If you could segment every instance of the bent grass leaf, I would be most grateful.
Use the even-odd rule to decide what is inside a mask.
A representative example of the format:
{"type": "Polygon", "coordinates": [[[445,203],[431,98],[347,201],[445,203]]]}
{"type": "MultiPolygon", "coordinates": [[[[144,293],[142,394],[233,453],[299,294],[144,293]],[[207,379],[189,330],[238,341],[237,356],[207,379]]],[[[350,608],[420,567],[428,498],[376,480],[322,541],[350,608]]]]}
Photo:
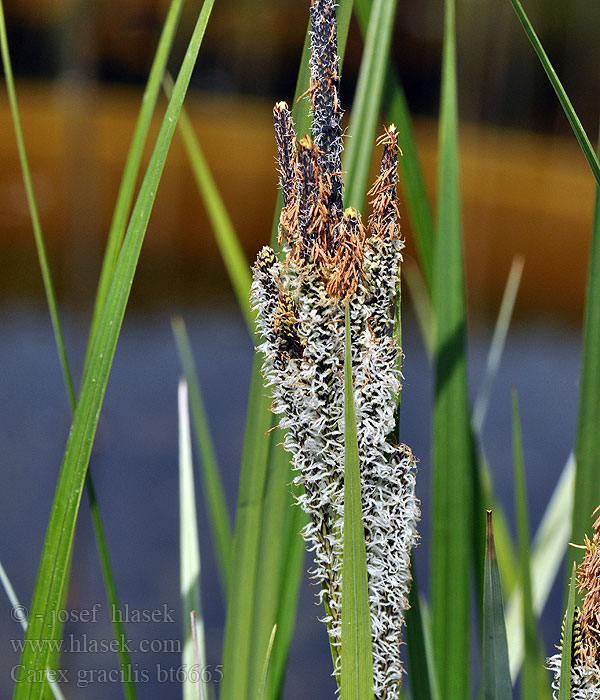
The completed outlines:
{"type": "Polygon", "coordinates": [[[341,657],[341,700],[373,700],[373,667],[365,540],[363,524],[359,458],[352,372],[349,307],[347,302],[345,315],[344,424],[344,528],[342,570],[341,657]]]}
{"type": "Polygon", "coordinates": [[[65,452],[49,522],[31,606],[31,620],[26,637],[27,644],[21,656],[20,671],[14,690],[14,700],[41,700],[44,682],[22,682],[47,668],[50,650],[41,640],[54,638],[54,611],[59,607],[64,590],[79,503],[108,378],[136,267],[154,200],[181,106],[184,98],[214,0],[205,0],[201,10],[170,101],[136,202],[102,312],[87,371],[84,376],[80,397],[75,413],[65,452]]]}

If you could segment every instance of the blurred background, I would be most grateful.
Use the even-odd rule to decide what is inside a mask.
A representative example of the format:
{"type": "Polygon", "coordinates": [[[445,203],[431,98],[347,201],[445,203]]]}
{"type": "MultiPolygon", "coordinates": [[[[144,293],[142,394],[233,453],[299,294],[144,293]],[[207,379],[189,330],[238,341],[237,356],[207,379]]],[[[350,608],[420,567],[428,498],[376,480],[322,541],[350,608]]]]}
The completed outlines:
{"type": "MultiPolygon", "coordinates": [[[[572,446],[577,407],[580,334],[593,203],[593,179],[552,90],[507,0],[464,0],[458,3],[458,43],[462,189],[470,323],[471,390],[477,390],[503,288],[514,255],[524,255],[525,266],[513,324],[482,437],[501,501],[512,518],[512,475],[509,390],[512,383],[520,392],[532,523],[536,527],[572,446]]],[[[182,314],[189,326],[218,453],[233,513],[253,347],[232,295],[183,147],[175,136],[152,215],[108,389],[91,465],[97,484],[122,600],[137,609],[174,608],[178,622],[128,627],[135,641],[179,638],[176,384],[179,370],[169,322],[173,314],[182,314]]],[[[103,0],[88,4],[73,0],[9,0],[5,5],[9,41],[28,152],[73,368],[80,371],[96,284],[113,207],[143,89],[167,7],[165,0],[103,0]]],[[[70,418],[45,303],[5,88],[0,93],[0,443],[3,484],[0,494],[0,557],[24,603],[29,601],[70,418]]],[[[275,147],[271,112],[274,101],[292,99],[308,14],[308,0],[217,0],[207,28],[186,105],[249,261],[269,238],[276,193],[275,147]]],[[[429,191],[435,197],[437,123],[443,13],[441,1],[399,3],[392,56],[407,93],[429,191]]],[[[597,33],[600,5],[582,0],[527,0],[526,9],[590,137],[597,135],[600,78],[597,33]]],[[[424,589],[427,581],[431,372],[407,294],[405,298],[403,437],[421,459],[419,490],[423,505],[422,542],[416,556],[424,589]]],[[[285,699],[333,697],[328,644],[307,582],[303,586],[285,699]]],[[[67,634],[111,637],[93,534],[85,501],[79,521],[70,605],[80,611],[100,602],[104,607],[96,625],[67,627],[67,634]]],[[[219,664],[224,611],[203,506],[199,498],[208,656],[211,665],[219,664]]],[[[100,680],[77,684],[79,671],[116,668],[113,654],[65,653],[63,666],[71,670],[67,698],[106,698],[119,692],[100,680]]],[[[179,686],[159,674],[157,667],[178,668],[180,659],[157,646],[158,651],[133,654],[135,662],[150,673],[139,694],[147,698],[179,698],[179,686]]],[[[0,605],[0,695],[9,695],[11,668],[19,661],[9,641],[21,635],[6,602],[0,605]]],[[[343,70],[342,101],[349,112],[362,52],[361,34],[353,21],[343,70]]],[[[548,654],[559,637],[562,574],[543,618],[548,654]]],[[[170,65],[176,72],[200,7],[197,1],[185,6],[170,65]]],[[[402,208],[407,263],[416,263],[408,216],[402,208]]],[[[158,109],[153,135],[160,124],[164,102],[158,109]]]]}

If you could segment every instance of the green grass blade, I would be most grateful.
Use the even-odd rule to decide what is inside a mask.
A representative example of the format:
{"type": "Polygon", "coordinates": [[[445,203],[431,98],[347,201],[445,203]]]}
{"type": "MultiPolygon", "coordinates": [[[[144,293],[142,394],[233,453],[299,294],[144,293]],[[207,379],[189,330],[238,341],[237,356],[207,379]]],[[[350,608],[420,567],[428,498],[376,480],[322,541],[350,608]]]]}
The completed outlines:
{"type": "Polygon", "coordinates": [[[192,352],[185,324],[181,318],[175,318],[172,323],[173,330],[180,362],[189,390],[189,397],[195,437],[201,460],[204,496],[225,598],[232,580],[232,529],[224,489],[208,423],[206,412],[192,352]]]}
{"type": "Polygon", "coordinates": [[[571,571],[570,583],[567,604],[564,621],[561,656],[561,672],[558,696],[558,700],[570,700],[571,670],[572,646],[573,626],[575,606],[576,570],[575,564],[573,564],[571,571]]]}
{"type": "Polygon", "coordinates": [[[485,508],[494,511],[494,531],[495,549],[504,591],[512,591],[518,582],[518,559],[512,541],[509,527],[505,516],[495,497],[489,467],[486,457],[482,450],[479,456],[480,474],[485,508]]]}
{"type": "Polygon", "coordinates": [[[233,540],[233,563],[236,573],[229,591],[223,655],[223,679],[221,689],[221,700],[248,700],[254,696],[249,687],[254,662],[252,633],[254,624],[254,602],[260,575],[258,568],[264,498],[267,477],[270,436],[266,434],[272,426],[274,420],[268,410],[269,400],[262,385],[261,360],[257,355],[254,361],[249,400],[233,540]]]}
{"type": "Polygon", "coordinates": [[[516,255],[512,262],[502,299],[486,361],[484,376],[477,394],[472,414],[472,422],[474,430],[477,435],[481,434],[487,413],[492,387],[498,371],[510,325],[524,265],[524,258],[516,255]]]}
{"type": "MultiPolygon", "coordinates": [[[[238,303],[252,336],[254,335],[255,322],[249,301],[251,278],[250,269],[235,229],[216,184],[213,176],[197,138],[191,121],[184,108],[180,115],[178,126],[197,186],[203,201],[222,258],[226,267],[238,303]]],[[[163,82],[166,94],[170,95],[172,88],[172,79],[166,74],[163,82]]]]}
{"type": "Polygon", "coordinates": [[[345,324],[345,390],[344,413],[344,528],[342,570],[341,655],[341,700],[373,700],[373,663],[366,559],[360,477],[360,469],[354,400],[351,351],[349,306],[347,302],[345,324]]]}
{"type": "MultiPolygon", "coordinates": [[[[583,330],[583,342],[578,419],[575,450],[576,458],[576,476],[570,541],[580,543],[589,527],[589,518],[600,501],[600,483],[598,476],[600,469],[600,432],[597,428],[600,424],[600,189],[596,188],[593,223],[583,330]]],[[[569,548],[567,559],[568,565],[577,560],[577,553],[573,548],[569,548]]]]}
{"type": "Polygon", "coordinates": [[[597,156],[592,147],[588,137],[541,43],[519,0],[510,0],[514,10],[546,73],[577,139],[590,167],[598,185],[600,186],[600,163],[597,156]]]}
{"type": "MultiPolygon", "coordinates": [[[[71,409],[74,413],[77,402],[61,326],[53,283],[47,257],[43,233],[39,216],[25,145],[10,60],[2,2],[0,1],[0,45],[12,118],[14,126],[29,210],[33,226],[34,236],[45,292],[61,366],[71,409]]],[[[91,474],[89,472],[86,476],[86,486],[107,596],[110,608],[114,610],[120,609],[116,587],[97,498],[91,474]]],[[[123,674],[123,683],[126,699],[135,700],[135,687],[129,674],[123,674]]],[[[118,652],[121,668],[126,669],[131,666],[128,650],[122,645],[118,645],[118,652]]],[[[126,637],[120,616],[114,616],[113,626],[116,640],[126,637]]],[[[55,633],[60,637],[61,632],[58,628],[55,633]]]]}
{"type": "MultiPolygon", "coordinates": [[[[24,606],[21,605],[10,580],[1,562],[0,563],[0,583],[4,589],[11,605],[11,617],[18,620],[24,632],[26,632],[28,624],[24,606]]],[[[47,682],[53,697],[57,700],[65,700],[64,696],[57,682],[53,679],[49,677],[47,682]]]]}
{"type": "MultiPolygon", "coordinates": [[[[393,65],[388,61],[383,97],[384,104],[389,120],[396,125],[403,154],[399,161],[402,185],[412,225],[412,230],[416,243],[428,290],[432,290],[435,236],[433,217],[429,200],[425,187],[423,174],[418,155],[412,122],[404,93],[393,65]]],[[[356,13],[362,33],[366,36],[373,0],[355,0],[356,13]]]]}
{"type": "MultiPolygon", "coordinates": [[[[271,664],[265,697],[275,699],[281,696],[288,653],[293,633],[296,616],[298,595],[305,553],[305,543],[299,533],[307,522],[307,516],[299,506],[291,504],[292,498],[290,491],[284,531],[286,535],[285,556],[278,597],[277,623],[278,627],[277,635],[271,659],[271,664]]],[[[293,486],[294,490],[299,490],[298,486],[293,486]]]]}
{"type": "Polygon", "coordinates": [[[6,31],[5,18],[2,0],[0,0],[0,46],[10,108],[16,139],[28,206],[31,218],[36,247],[54,334],[64,378],[71,406],[74,407],[76,400],[75,392],[67,356],[50,269],[48,262],[44,240],[28,161],[14,82],[6,31]]]}
{"type": "MultiPolygon", "coordinates": [[[[512,693],[506,633],[499,573],[495,554],[492,524],[492,511],[487,511],[487,532],[484,585],[483,630],[482,649],[483,693],[485,700],[512,700],[512,693]]],[[[531,699],[536,696],[523,696],[531,699]]]]}
{"type": "MultiPolygon", "coordinates": [[[[290,467],[290,455],[279,445],[273,444],[270,452],[266,482],[258,559],[259,582],[254,603],[254,626],[252,635],[257,663],[252,666],[250,676],[250,688],[259,688],[263,669],[258,665],[258,661],[265,658],[272,629],[277,622],[281,584],[283,579],[286,554],[286,548],[289,544],[286,531],[284,526],[288,512],[292,507],[289,483],[291,478],[290,467]]],[[[279,441],[281,434],[273,432],[274,443],[279,441]]]]}
{"type": "Polygon", "coordinates": [[[466,319],[459,186],[454,1],[446,0],[439,149],[439,195],[434,294],[434,308],[437,321],[435,395],[433,429],[433,524],[432,559],[432,611],[434,654],[441,697],[451,699],[468,697],[470,668],[469,659],[469,586],[473,531],[473,451],[471,442],[466,369],[466,319]]]}
{"type": "MultiPolygon", "coordinates": [[[[85,482],[95,535],[104,583],[110,610],[121,610],[112,566],[94,484],[91,473],[88,471],[85,478],[85,482]]],[[[117,644],[117,653],[122,674],[122,686],[126,700],[135,700],[136,696],[135,684],[131,674],[128,670],[132,667],[130,655],[126,645],[117,644]]],[[[122,615],[111,615],[111,622],[115,640],[121,640],[126,638],[122,615]]],[[[69,564],[67,571],[71,570],[69,564]]]]}
{"type": "Polygon", "coordinates": [[[186,673],[183,683],[183,700],[197,700],[199,686],[201,700],[206,700],[206,690],[201,671],[206,665],[203,619],[200,597],[200,553],[198,535],[189,415],[187,383],[180,381],[178,391],[179,441],[179,500],[180,522],[180,587],[182,605],[183,639],[182,665],[189,670],[198,664],[198,674],[186,673]],[[190,626],[192,617],[195,630],[190,626]]]}
{"type": "MultiPolygon", "coordinates": [[[[169,103],[131,219],[103,310],[97,333],[66,448],[48,526],[31,607],[31,620],[26,639],[39,641],[53,637],[53,612],[59,605],[66,582],[67,565],[72,545],[76,519],[83,485],[110,369],[141,247],[175,126],[214,0],[205,0],[179,74],[172,98],[169,103]]],[[[29,676],[46,668],[49,652],[45,645],[28,644],[21,657],[20,671],[14,693],[14,700],[40,700],[44,683],[22,681],[29,676]]]]}
{"type": "Polygon", "coordinates": [[[413,696],[419,700],[437,700],[439,693],[437,686],[437,678],[434,664],[431,637],[430,622],[428,618],[426,602],[421,599],[418,588],[415,570],[411,559],[411,571],[413,580],[409,596],[409,608],[406,612],[406,638],[408,657],[410,669],[410,677],[413,696]]]}
{"type": "Polygon", "coordinates": [[[168,59],[176,32],[184,0],[172,0],[165,20],[144,93],[137,121],[124,168],[109,232],[97,290],[87,347],[85,367],[87,366],[103,308],[113,277],[115,268],[127,225],[146,141],[168,59]]]}
{"type": "Polygon", "coordinates": [[[265,692],[270,666],[272,650],[277,630],[277,626],[276,623],[273,627],[266,652],[261,682],[259,686],[258,696],[258,700],[265,700],[266,697],[265,692]]]}
{"type": "Polygon", "coordinates": [[[521,579],[521,583],[523,594],[523,612],[524,658],[521,676],[521,697],[526,698],[536,698],[538,694],[539,665],[540,657],[541,641],[538,635],[536,619],[533,606],[531,571],[530,533],[522,439],[517,394],[514,388],[512,394],[513,418],[513,449],[515,488],[515,496],[521,579]]]}
{"type": "Polygon", "coordinates": [[[374,0],[365,41],[365,46],[350,120],[349,137],[346,141],[343,164],[343,168],[346,173],[345,180],[344,207],[352,206],[361,211],[363,206],[370,170],[375,137],[380,112],[397,0],[374,0]]]}
{"type": "MultiPolygon", "coordinates": [[[[536,616],[540,615],[544,607],[568,546],[573,499],[573,487],[575,475],[575,461],[571,454],[556,485],[549,504],[546,509],[533,541],[531,562],[532,576],[533,602],[536,616]]],[[[507,606],[506,623],[510,649],[511,675],[514,681],[519,672],[523,658],[522,609],[522,592],[519,585],[512,594],[507,606]]]]}

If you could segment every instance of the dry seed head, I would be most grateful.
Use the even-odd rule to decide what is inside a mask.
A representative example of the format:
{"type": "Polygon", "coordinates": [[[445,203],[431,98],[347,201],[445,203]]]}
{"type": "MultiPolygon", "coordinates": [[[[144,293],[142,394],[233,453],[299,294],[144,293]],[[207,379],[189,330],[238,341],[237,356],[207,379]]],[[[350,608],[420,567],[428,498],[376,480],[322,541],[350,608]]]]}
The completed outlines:
{"type": "Polygon", "coordinates": [[[399,214],[397,202],[397,177],[398,155],[402,151],[398,148],[396,127],[392,124],[388,128],[384,127],[384,133],[377,139],[377,144],[383,147],[380,169],[379,174],[370,190],[367,194],[371,199],[372,214],[369,218],[368,225],[370,234],[385,241],[390,241],[399,236],[398,225],[399,214]]]}
{"type": "Polygon", "coordinates": [[[296,143],[296,164],[294,182],[294,201],[282,213],[281,223],[289,230],[289,241],[292,247],[287,260],[299,261],[311,261],[320,268],[327,262],[331,223],[329,210],[327,205],[330,193],[330,178],[323,173],[318,160],[318,150],[310,136],[306,136],[296,143]]]}
{"type": "Polygon", "coordinates": [[[332,260],[332,269],[327,286],[327,292],[330,297],[340,300],[344,300],[354,295],[363,277],[362,261],[364,252],[365,230],[361,220],[360,214],[355,208],[347,208],[344,213],[342,221],[338,228],[339,233],[336,238],[336,252],[332,260]]]}
{"type": "Polygon", "coordinates": [[[581,630],[581,645],[579,653],[580,660],[588,666],[600,665],[600,553],[599,549],[600,527],[600,517],[594,521],[594,534],[591,539],[586,535],[584,545],[586,551],[582,562],[578,570],[577,585],[579,593],[584,593],[584,597],[579,618],[579,622],[581,630]]]}

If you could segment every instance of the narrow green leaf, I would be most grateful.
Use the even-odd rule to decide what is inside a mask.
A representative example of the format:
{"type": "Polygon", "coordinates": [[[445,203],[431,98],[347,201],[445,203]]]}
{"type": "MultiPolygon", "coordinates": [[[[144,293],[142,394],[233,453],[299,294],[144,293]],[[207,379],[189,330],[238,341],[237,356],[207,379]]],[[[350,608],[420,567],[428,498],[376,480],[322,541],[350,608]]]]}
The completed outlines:
{"type": "Polygon", "coordinates": [[[346,141],[343,165],[346,173],[345,180],[344,207],[352,206],[359,210],[363,207],[369,175],[378,120],[380,114],[382,98],[396,7],[396,0],[374,0],[369,22],[349,127],[349,137],[346,141]]]}
{"type": "MultiPolygon", "coordinates": [[[[26,151],[8,47],[3,6],[0,0],[0,45],[12,118],[14,125],[21,167],[39,262],[54,335],[71,410],[75,411],[77,400],[66,350],[50,268],[48,262],[43,233],[40,220],[26,151]]],[[[119,610],[120,606],[96,493],[91,473],[86,474],[86,487],[107,597],[111,610],[119,610]]],[[[129,673],[123,673],[123,684],[125,695],[128,700],[136,700],[135,687],[129,673]]],[[[125,646],[118,645],[118,654],[121,668],[125,670],[131,667],[129,654],[125,646]]],[[[125,638],[124,628],[120,616],[112,616],[114,633],[117,640],[125,638]]],[[[54,633],[57,639],[62,636],[62,624],[57,624],[54,633]]],[[[49,668],[56,668],[54,661],[50,661],[49,668]]],[[[65,586],[64,597],[66,599],[69,586],[65,586]]]]}
{"type": "MultiPolygon", "coordinates": [[[[600,435],[598,428],[600,424],[600,189],[596,188],[587,286],[583,328],[583,340],[578,419],[575,450],[576,460],[576,475],[570,541],[581,542],[589,526],[589,519],[600,501],[600,435]]],[[[567,559],[570,570],[570,564],[577,560],[577,553],[573,548],[569,548],[567,559]]]]}
{"type": "Polygon", "coordinates": [[[203,481],[203,491],[224,593],[226,599],[232,576],[232,529],[223,486],[206,414],[204,403],[187,332],[183,319],[177,317],[171,322],[180,361],[189,390],[189,397],[196,444],[201,458],[201,466],[203,481]]]}
{"type": "MultiPolygon", "coordinates": [[[[492,524],[492,512],[487,510],[487,534],[484,585],[483,630],[482,649],[483,693],[485,700],[512,700],[512,693],[507,644],[500,580],[495,552],[492,524]]],[[[533,698],[535,696],[524,696],[533,698]]]]}
{"type": "Polygon", "coordinates": [[[169,103],[131,219],[103,310],[97,333],[66,448],[48,526],[31,607],[31,620],[25,641],[36,640],[36,644],[28,643],[23,652],[14,693],[14,700],[40,700],[44,682],[23,682],[46,668],[50,650],[41,640],[52,638],[55,617],[53,613],[58,607],[64,591],[68,563],[82,489],[109,373],[131,286],[149,218],[175,126],[214,0],[205,0],[179,74],[172,98],[169,103]]]}
{"type": "MultiPolygon", "coordinates": [[[[272,655],[269,677],[267,682],[266,697],[275,699],[281,697],[287,659],[294,629],[297,609],[297,602],[305,553],[305,544],[300,532],[307,522],[307,514],[298,506],[292,503],[293,497],[290,491],[284,527],[286,542],[284,549],[285,557],[278,596],[278,609],[276,618],[278,627],[277,635],[272,655]]],[[[299,492],[301,487],[293,486],[294,492],[299,492]]]]}
{"type": "Polygon", "coordinates": [[[519,0],[510,0],[519,20],[541,63],[553,87],[568,120],[592,171],[598,185],[600,186],[600,163],[597,156],[592,147],[588,137],[552,65],[538,37],[519,0]]]}
{"type": "MultiPolygon", "coordinates": [[[[194,130],[192,123],[184,108],[179,117],[178,126],[191,167],[221,254],[240,308],[253,337],[255,330],[255,323],[249,300],[251,280],[250,269],[232,221],[226,208],[194,130]]],[[[166,74],[162,82],[168,97],[172,90],[172,79],[166,74]]]]}
{"type": "Polygon", "coordinates": [[[481,479],[481,485],[485,508],[493,510],[495,514],[495,524],[494,528],[495,548],[504,591],[513,591],[518,581],[518,558],[512,543],[512,537],[504,514],[495,497],[488,463],[485,455],[482,450],[479,456],[479,460],[481,479]]]}
{"type": "MultiPolygon", "coordinates": [[[[269,459],[266,481],[258,558],[258,571],[259,581],[253,607],[254,612],[253,645],[258,659],[264,659],[273,627],[278,621],[279,603],[286,556],[286,548],[290,545],[285,527],[286,517],[292,506],[289,484],[291,478],[289,454],[278,444],[282,433],[273,432],[273,442],[269,459]]],[[[252,665],[249,685],[251,689],[258,689],[263,668],[257,664],[252,665]]]]}
{"type": "Polygon", "coordinates": [[[561,657],[561,672],[558,697],[558,700],[570,700],[571,696],[570,690],[571,680],[572,637],[575,606],[576,570],[574,562],[570,572],[571,573],[567,605],[564,618],[561,657]]]}
{"type": "Polygon", "coordinates": [[[409,596],[409,608],[406,612],[406,639],[410,672],[410,677],[413,696],[419,700],[437,700],[439,693],[437,686],[437,678],[434,664],[430,625],[425,601],[421,599],[418,588],[415,569],[411,558],[412,585],[409,596]]]}
{"type": "Polygon", "coordinates": [[[41,226],[25,144],[13,76],[7,37],[3,4],[0,0],[0,47],[10,107],[28,205],[31,218],[36,248],[52,325],[68,395],[72,409],[76,402],[75,393],[60,322],[57,304],[41,226]]]}
{"type": "MultiPolygon", "coordinates": [[[[568,545],[573,501],[573,487],[575,475],[575,467],[574,456],[571,454],[554,489],[553,494],[534,538],[531,558],[533,601],[536,617],[541,614],[561,565],[568,545]]],[[[522,611],[522,595],[521,586],[516,586],[507,606],[506,622],[510,651],[511,675],[514,681],[519,672],[523,656],[522,611]]]]}
{"type": "Polygon", "coordinates": [[[177,28],[184,0],[172,0],[164,23],[158,45],[156,49],[122,176],[109,232],[97,290],[87,347],[85,365],[87,366],[97,331],[101,315],[108,291],[111,285],[119,253],[125,233],[139,173],[145,145],[161,84],[177,28]]]}
{"type": "MultiPolygon", "coordinates": [[[[117,592],[116,583],[111,562],[95,488],[91,473],[88,469],[85,479],[85,483],[96,540],[106,594],[110,610],[120,611],[121,608],[117,592]]],[[[132,666],[130,655],[126,644],[117,644],[117,653],[122,671],[121,682],[126,700],[135,700],[136,696],[135,684],[132,675],[129,670],[132,666]]],[[[115,640],[121,640],[126,638],[123,620],[126,619],[121,615],[111,615],[111,623],[115,640]]],[[[69,585],[65,585],[64,593],[65,600],[69,585]]],[[[66,577],[67,582],[69,577],[68,573],[71,567],[69,562],[66,577]]]]}
{"type": "Polygon", "coordinates": [[[524,258],[516,255],[512,262],[503,295],[487,357],[484,376],[477,393],[472,414],[472,422],[475,434],[480,436],[484,424],[494,381],[497,375],[510,325],[524,265],[524,258]]]}
{"type": "Polygon", "coordinates": [[[178,392],[179,438],[179,501],[180,523],[180,588],[182,607],[183,634],[184,640],[182,655],[182,666],[188,670],[183,681],[183,700],[198,700],[198,687],[201,700],[206,700],[206,684],[203,677],[202,670],[206,664],[203,617],[200,596],[200,573],[201,569],[196,510],[195,493],[190,432],[187,383],[180,381],[178,392]],[[196,667],[197,673],[190,672],[196,667]],[[190,627],[192,619],[194,627],[190,627]]]}
{"type": "MultiPolygon", "coordinates": [[[[6,593],[11,605],[11,618],[16,619],[21,625],[24,632],[26,632],[28,624],[25,610],[25,606],[21,605],[10,580],[1,562],[0,563],[0,582],[6,593]]],[[[49,675],[47,682],[53,697],[57,700],[65,700],[64,696],[57,682],[49,675]]],[[[51,674],[50,669],[47,674],[51,674]]],[[[49,668],[53,669],[54,665],[49,668]]]]}
{"type": "Polygon", "coordinates": [[[520,685],[522,698],[536,698],[538,694],[539,667],[541,643],[537,630],[537,625],[533,605],[531,572],[530,534],[522,440],[517,393],[513,387],[512,395],[513,417],[513,449],[515,488],[515,498],[516,508],[521,580],[523,595],[523,612],[524,648],[525,652],[520,685]]]}
{"type": "Polygon", "coordinates": [[[439,184],[438,223],[434,278],[434,308],[437,321],[435,350],[436,356],[435,396],[433,426],[433,524],[432,559],[432,611],[434,654],[441,696],[450,700],[468,697],[470,669],[469,658],[469,585],[474,533],[473,522],[474,471],[467,388],[465,335],[466,323],[458,163],[458,128],[455,41],[455,9],[453,0],[446,0],[439,144],[439,184]]]}
{"type": "Polygon", "coordinates": [[[344,412],[344,529],[342,567],[341,674],[341,700],[373,700],[373,663],[366,558],[360,477],[360,469],[354,400],[350,330],[349,306],[347,302],[345,316],[345,362],[344,366],[345,388],[344,412]]]}
{"type": "MultiPolygon", "coordinates": [[[[404,92],[392,63],[388,59],[383,95],[384,107],[388,114],[388,119],[395,124],[398,130],[399,140],[403,155],[399,162],[401,173],[401,181],[412,226],[411,230],[415,239],[428,290],[431,291],[433,284],[434,242],[435,241],[433,217],[426,189],[410,115],[404,92]]],[[[356,13],[362,33],[366,36],[373,0],[355,0],[356,13]]]]}
{"type": "Polygon", "coordinates": [[[258,700],[265,700],[266,697],[265,692],[270,665],[272,651],[276,633],[277,631],[277,624],[274,624],[269,640],[264,663],[263,671],[258,693],[258,700]]]}
{"type": "Polygon", "coordinates": [[[268,396],[262,385],[261,360],[257,355],[254,361],[250,391],[235,523],[232,560],[236,575],[232,580],[229,592],[223,655],[223,680],[221,688],[221,700],[243,700],[253,698],[249,688],[250,678],[256,660],[253,654],[252,632],[254,623],[254,602],[260,574],[258,570],[264,498],[267,477],[270,437],[267,433],[274,422],[268,410],[268,396]]]}

